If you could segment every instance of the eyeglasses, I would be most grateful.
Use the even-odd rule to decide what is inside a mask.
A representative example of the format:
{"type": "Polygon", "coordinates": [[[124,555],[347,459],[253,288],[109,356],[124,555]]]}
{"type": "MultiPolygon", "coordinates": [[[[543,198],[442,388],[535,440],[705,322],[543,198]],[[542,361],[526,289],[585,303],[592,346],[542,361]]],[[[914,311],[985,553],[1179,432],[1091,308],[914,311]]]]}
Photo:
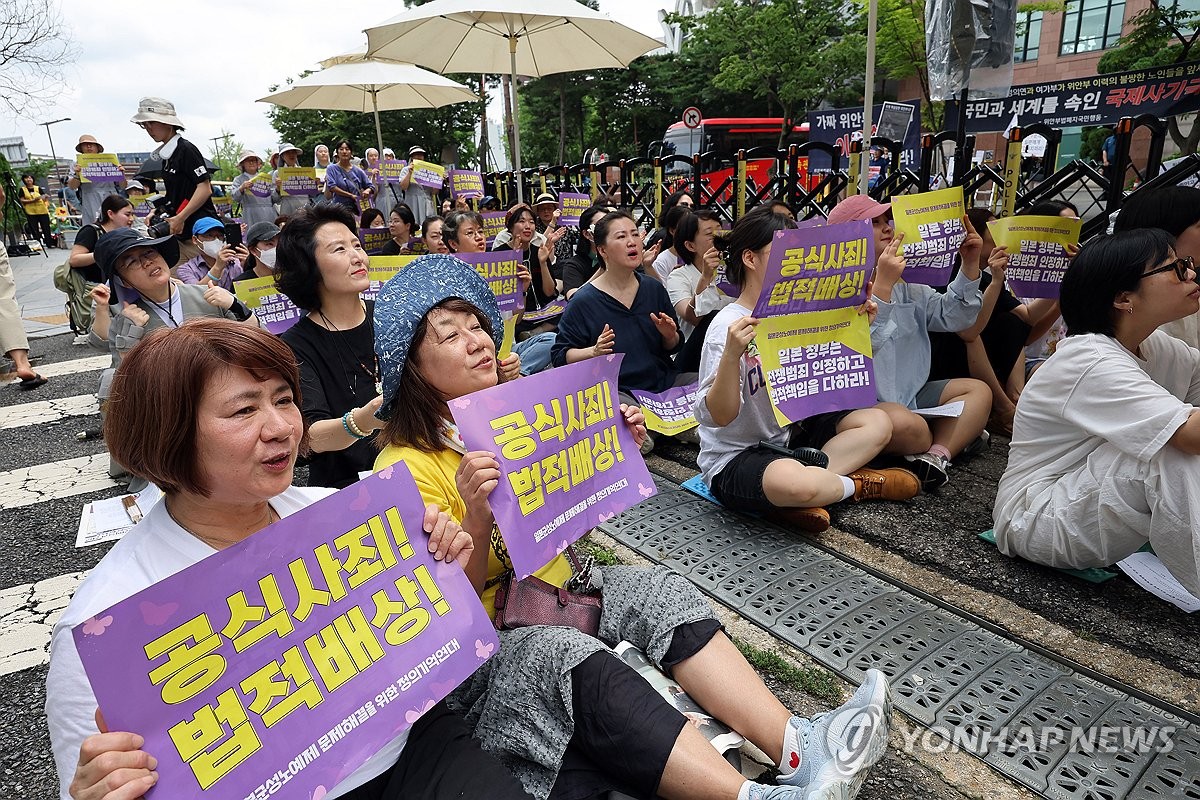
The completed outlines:
{"type": "Polygon", "coordinates": [[[1141,275],[1139,280],[1157,274],[1168,271],[1173,270],[1180,282],[1188,282],[1188,271],[1192,270],[1195,275],[1195,263],[1193,257],[1187,256],[1178,259],[1168,264],[1146,272],[1141,275]]]}
{"type": "Polygon", "coordinates": [[[136,267],[147,268],[156,262],[158,255],[157,251],[152,248],[147,247],[145,248],[139,248],[133,252],[126,255],[119,259],[115,264],[117,271],[127,271],[136,267]]]}

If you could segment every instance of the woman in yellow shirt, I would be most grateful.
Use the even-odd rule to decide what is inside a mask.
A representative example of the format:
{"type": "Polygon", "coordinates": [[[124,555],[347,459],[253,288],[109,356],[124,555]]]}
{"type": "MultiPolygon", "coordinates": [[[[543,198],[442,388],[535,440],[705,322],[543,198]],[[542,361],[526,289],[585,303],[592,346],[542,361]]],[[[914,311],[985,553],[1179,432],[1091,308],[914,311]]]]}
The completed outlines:
{"type": "MultiPolygon", "coordinates": [[[[601,797],[613,789],[638,797],[777,800],[824,796],[852,797],[886,747],[890,699],[886,678],[872,669],[856,695],[839,710],[807,720],[794,715],[778,701],[730,641],[697,588],[667,568],[599,567],[603,607],[597,638],[570,627],[533,626],[501,631],[499,652],[447,699],[451,707],[465,715],[482,747],[498,756],[538,800],[601,797]],[[722,759],[701,733],[608,648],[623,640],[636,645],[709,713],[760,746],[779,766],[778,785],[751,783],[722,759]]],[[[449,255],[425,255],[411,262],[381,289],[375,305],[376,350],[384,386],[380,417],[386,419],[376,470],[402,460],[410,469],[426,502],[436,504],[456,519],[475,541],[466,572],[492,614],[496,585],[510,567],[486,498],[503,477],[497,460],[487,451],[467,451],[451,420],[448,402],[501,381],[496,354],[502,329],[499,307],[486,282],[468,265],[449,255]]],[[[535,574],[560,587],[572,573],[561,555],[535,574]]],[[[646,435],[640,410],[623,406],[622,413],[638,442],[646,435]]]]}
{"type": "Polygon", "coordinates": [[[21,175],[22,185],[19,189],[18,198],[24,209],[28,220],[26,230],[29,237],[41,239],[47,247],[53,247],[55,243],[49,219],[49,209],[46,199],[30,174],[21,175]]]}

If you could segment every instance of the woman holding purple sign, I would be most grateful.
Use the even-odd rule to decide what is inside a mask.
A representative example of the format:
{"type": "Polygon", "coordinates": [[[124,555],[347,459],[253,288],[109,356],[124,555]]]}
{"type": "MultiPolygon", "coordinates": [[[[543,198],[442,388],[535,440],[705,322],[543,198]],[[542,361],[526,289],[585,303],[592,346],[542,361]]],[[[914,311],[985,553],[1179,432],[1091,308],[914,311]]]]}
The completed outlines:
{"type": "MultiPolygon", "coordinates": [[[[732,509],[774,515],[809,532],[824,532],[831,523],[825,506],[848,500],[905,500],[916,496],[920,488],[915,475],[903,469],[868,470],[865,465],[882,452],[893,432],[887,413],[873,408],[837,411],[816,415],[788,427],[778,425],[765,384],[764,372],[753,345],[759,320],[752,313],[762,291],[775,232],[796,227],[795,221],[761,206],[739,220],[723,243],[728,279],[742,290],[737,300],[718,311],[705,334],[700,359],[699,391],[695,406],[701,444],[698,463],[711,490],[721,503],[732,509]]],[[[868,301],[859,313],[874,314],[874,302],[868,301]]]]}
{"type": "Polygon", "coordinates": [[[959,249],[961,269],[943,295],[931,287],[902,280],[906,262],[901,247],[903,236],[896,236],[892,224],[891,205],[878,203],[867,195],[854,195],[840,202],[827,217],[830,224],[871,219],[874,231],[876,261],[873,280],[873,297],[880,309],[870,328],[879,405],[891,418],[893,433],[886,452],[903,454],[927,491],[946,484],[952,458],[967,450],[981,450],[988,443],[984,429],[991,410],[991,393],[986,384],[973,378],[929,380],[931,357],[930,331],[957,332],[973,325],[982,305],[980,255],[984,242],[965,215],[961,218],[966,235],[959,249]],[[961,414],[928,422],[914,411],[962,401],[961,414]]]}
{"type": "MultiPolygon", "coordinates": [[[[885,752],[890,700],[886,677],[871,669],[858,693],[841,709],[808,720],[795,716],[774,697],[722,630],[703,597],[686,579],[664,568],[594,567],[601,577],[603,602],[597,638],[570,627],[539,625],[502,630],[500,651],[447,699],[472,722],[482,747],[502,759],[535,798],[597,798],[615,790],[638,797],[781,800],[823,796],[853,797],[869,769],[885,752]],[[751,783],[728,764],[692,724],[607,647],[624,640],[640,648],[709,713],[756,743],[780,765],[779,786],[751,783]],[[847,744],[853,730],[858,746],[847,744]]],[[[512,569],[487,500],[503,474],[492,453],[466,450],[448,407],[459,397],[500,383],[496,359],[502,324],[498,305],[486,282],[464,263],[445,256],[420,256],[381,288],[376,307],[376,345],[384,380],[385,447],[376,462],[376,470],[403,460],[427,502],[450,512],[475,542],[465,571],[493,614],[497,588],[512,569]]],[[[572,577],[572,568],[561,554],[534,574],[560,588],[572,577]]],[[[621,411],[636,440],[646,435],[640,410],[622,404],[621,411]]]]}
{"type": "MultiPolygon", "coordinates": [[[[264,331],[219,320],[200,320],[149,335],[119,368],[105,419],[106,438],[115,456],[135,474],[161,486],[165,496],[107,554],[85,580],[54,629],[52,658],[47,683],[46,711],[62,799],[83,800],[139,798],[158,783],[156,754],[142,749],[145,739],[136,732],[108,731],[77,651],[71,629],[82,624],[107,625],[93,619],[101,611],[333,493],[328,489],[292,487],[293,469],[307,434],[300,409],[300,378],[292,353],[281,340],[264,331]]],[[[463,721],[438,703],[324,795],[363,800],[395,798],[528,797],[495,758],[480,750],[463,721]]],[[[423,519],[429,549],[439,561],[467,563],[473,542],[447,515],[430,504],[423,519]]],[[[168,797],[176,787],[162,786],[168,797]]]]}
{"type": "Polygon", "coordinates": [[[329,165],[325,173],[325,196],[334,203],[348,209],[354,214],[359,213],[360,205],[371,198],[375,192],[375,188],[366,174],[362,169],[352,164],[353,151],[348,140],[342,139],[336,146],[337,162],[329,165]]]}
{"type": "Polygon", "coordinates": [[[240,155],[238,165],[242,171],[232,182],[232,196],[240,204],[242,225],[248,226],[261,222],[272,223],[278,213],[273,199],[274,191],[273,185],[268,175],[258,175],[263,163],[260,156],[252,150],[244,150],[240,155]]]}

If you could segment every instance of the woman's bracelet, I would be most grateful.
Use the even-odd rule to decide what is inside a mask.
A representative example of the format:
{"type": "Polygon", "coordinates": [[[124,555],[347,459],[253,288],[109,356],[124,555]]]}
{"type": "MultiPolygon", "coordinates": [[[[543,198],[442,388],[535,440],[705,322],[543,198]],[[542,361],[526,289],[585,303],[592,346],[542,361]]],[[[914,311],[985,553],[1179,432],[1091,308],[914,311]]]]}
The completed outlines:
{"type": "Polygon", "coordinates": [[[347,433],[352,437],[359,440],[367,438],[369,434],[362,431],[356,423],[352,416],[352,411],[347,411],[343,416],[342,420],[343,426],[347,433]]]}

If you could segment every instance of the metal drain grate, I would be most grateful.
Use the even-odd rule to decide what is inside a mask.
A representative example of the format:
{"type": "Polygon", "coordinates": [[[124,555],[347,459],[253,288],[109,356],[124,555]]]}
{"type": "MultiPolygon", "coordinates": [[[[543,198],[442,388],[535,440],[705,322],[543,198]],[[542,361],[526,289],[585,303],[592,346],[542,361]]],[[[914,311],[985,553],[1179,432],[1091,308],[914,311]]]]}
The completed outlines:
{"type": "Polygon", "coordinates": [[[1182,717],[1085,676],[865,571],[772,525],[733,514],[659,479],[659,494],[604,525],[602,531],[643,555],[687,575],[699,588],[851,681],[860,682],[867,669],[878,668],[892,680],[896,707],[918,723],[949,736],[952,742],[1011,778],[1046,797],[1064,800],[1124,800],[1128,798],[1200,798],[1200,730],[1182,717]]]}

